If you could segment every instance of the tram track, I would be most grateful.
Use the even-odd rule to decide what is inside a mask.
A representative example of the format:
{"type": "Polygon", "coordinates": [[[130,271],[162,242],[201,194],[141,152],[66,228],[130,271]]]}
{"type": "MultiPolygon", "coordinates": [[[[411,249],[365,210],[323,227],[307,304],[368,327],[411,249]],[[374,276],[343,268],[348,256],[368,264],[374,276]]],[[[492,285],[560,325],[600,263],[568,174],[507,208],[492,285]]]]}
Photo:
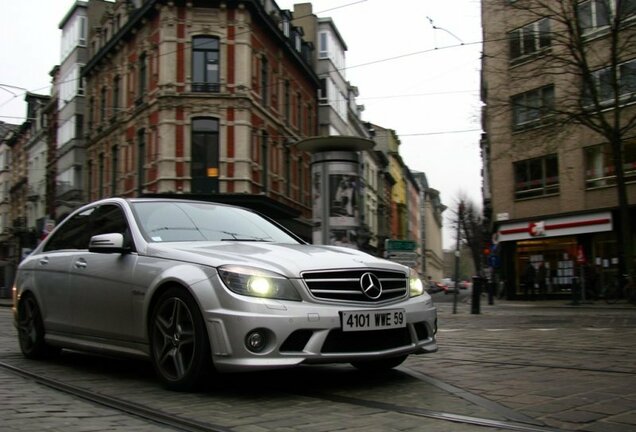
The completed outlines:
{"type": "MultiPolygon", "coordinates": [[[[560,354],[584,352],[588,354],[600,354],[607,355],[613,353],[618,353],[625,348],[618,348],[614,346],[609,346],[597,347],[584,344],[576,344],[561,345],[556,347],[545,344],[539,345],[523,345],[506,343],[505,341],[501,342],[495,342],[485,339],[471,339],[471,349],[476,350],[505,350],[509,352],[512,350],[530,352],[555,353],[560,354]]],[[[445,340],[439,343],[441,348],[463,348],[467,345],[464,343],[445,340]]]]}
{"type": "MultiPolygon", "coordinates": [[[[400,371],[419,381],[434,385],[452,393],[467,393],[459,396],[487,408],[500,417],[507,419],[501,420],[452,413],[436,410],[336,394],[327,392],[275,386],[270,390],[281,394],[287,394],[337,403],[380,410],[404,415],[421,417],[440,421],[504,431],[541,432],[558,432],[557,429],[546,427],[534,420],[509,410],[502,406],[470,394],[454,386],[438,381],[419,372],[400,366],[400,371]]],[[[218,424],[197,420],[174,414],[93,390],[65,383],[42,374],[33,372],[0,360],[0,368],[49,388],[144,420],[156,424],[169,427],[178,431],[191,432],[230,432],[234,429],[218,424]]]]}
{"type": "Polygon", "coordinates": [[[565,370],[584,372],[588,372],[604,374],[616,374],[636,376],[636,372],[607,369],[589,368],[572,366],[554,365],[524,362],[505,361],[498,361],[478,359],[477,360],[471,359],[464,359],[449,357],[436,357],[436,362],[445,361],[449,362],[466,363],[486,365],[509,366],[532,367],[542,368],[546,369],[565,370]]]}

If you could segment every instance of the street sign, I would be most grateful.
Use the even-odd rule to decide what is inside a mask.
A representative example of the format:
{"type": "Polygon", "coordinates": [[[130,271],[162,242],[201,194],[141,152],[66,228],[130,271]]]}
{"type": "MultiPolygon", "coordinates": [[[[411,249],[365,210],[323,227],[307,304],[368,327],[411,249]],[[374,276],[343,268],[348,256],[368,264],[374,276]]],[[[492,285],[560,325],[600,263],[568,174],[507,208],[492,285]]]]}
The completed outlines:
{"type": "Polygon", "coordinates": [[[385,249],[390,252],[391,251],[415,251],[417,246],[416,241],[404,240],[387,239],[385,242],[385,249]]]}
{"type": "Polygon", "coordinates": [[[417,267],[417,262],[418,254],[415,252],[406,252],[400,251],[402,252],[389,252],[387,256],[388,259],[394,262],[413,268],[417,267]]]}

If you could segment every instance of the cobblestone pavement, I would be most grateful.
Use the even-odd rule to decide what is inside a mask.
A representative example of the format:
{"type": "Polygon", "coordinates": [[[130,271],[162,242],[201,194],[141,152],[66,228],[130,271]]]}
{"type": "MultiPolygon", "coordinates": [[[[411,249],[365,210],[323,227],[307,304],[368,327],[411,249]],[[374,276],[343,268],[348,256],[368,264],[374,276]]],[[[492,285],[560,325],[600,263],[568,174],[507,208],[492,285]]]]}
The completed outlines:
{"type": "MultiPolygon", "coordinates": [[[[636,431],[636,308],[596,304],[569,307],[566,302],[498,302],[494,305],[482,305],[482,314],[471,315],[469,306],[462,303],[455,314],[450,303],[438,302],[440,325],[438,353],[425,356],[412,356],[397,370],[381,376],[369,376],[344,365],[309,367],[274,372],[223,376],[207,392],[188,394],[167,392],[160,387],[147,363],[66,353],[58,360],[47,362],[26,361],[19,353],[9,307],[0,307],[0,361],[28,369],[73,385],[118,397],[168,413],[240,432],[285,431],[468,431],[488,429],[473,425],[441,420],[417,414],[421,412],[437,412],[538,426],[547,430],[573,430],[593,432],[636,431]],[[393,408],[410,407],[407,413],[393,408]]],[[[0,430],[13,432],[36,431],[160,431],[172,429],[59,392],[0,368],[0,430]]]]}

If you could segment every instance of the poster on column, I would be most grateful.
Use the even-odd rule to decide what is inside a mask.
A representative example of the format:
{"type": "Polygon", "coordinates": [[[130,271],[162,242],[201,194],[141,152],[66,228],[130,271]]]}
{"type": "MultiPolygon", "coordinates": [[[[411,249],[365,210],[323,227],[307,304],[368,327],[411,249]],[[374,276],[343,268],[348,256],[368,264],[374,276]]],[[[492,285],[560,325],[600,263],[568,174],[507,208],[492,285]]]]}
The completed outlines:
{"type": "Polygon", "coordinates": [[[343,246],[357,248],[356,230],[358,226],[358,217],[359,213],[358,204],[358,176],[339,172],[339,173],[329,173],[329,240],[330,244],[343,246]]]}
{"type": "Polygon", "coordinates": [[[329,178],[330,194],[330,210],[329,208],[330,224],[332,227],[341,226],[357,226],[358,207],[357,198],[357,176],[346,174],[330,174],[329,178]]]}

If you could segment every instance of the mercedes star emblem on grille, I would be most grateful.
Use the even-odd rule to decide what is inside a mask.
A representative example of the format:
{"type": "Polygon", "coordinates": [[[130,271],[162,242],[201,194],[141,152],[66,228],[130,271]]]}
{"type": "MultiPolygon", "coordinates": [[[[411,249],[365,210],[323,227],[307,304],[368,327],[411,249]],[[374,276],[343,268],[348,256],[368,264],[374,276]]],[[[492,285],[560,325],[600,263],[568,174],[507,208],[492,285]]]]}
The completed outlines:
{"type": "Polygon", "coordinates": [[[378,277],[372,273],[366,271],[360,278],[360,285],[363,292],[367,297],[374,300],[379,298],[382,293],[382,286],[380,281],[378,277]]]}

